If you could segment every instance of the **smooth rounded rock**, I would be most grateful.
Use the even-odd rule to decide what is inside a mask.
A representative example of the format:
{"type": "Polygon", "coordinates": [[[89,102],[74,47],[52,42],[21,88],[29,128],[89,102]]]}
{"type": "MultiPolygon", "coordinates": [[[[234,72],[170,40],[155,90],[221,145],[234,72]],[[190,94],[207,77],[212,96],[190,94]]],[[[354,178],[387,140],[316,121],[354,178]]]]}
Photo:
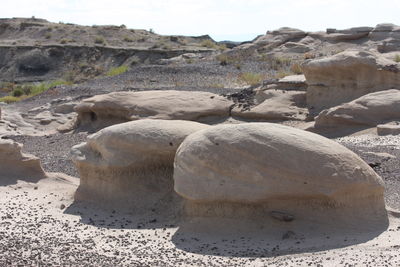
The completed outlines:
{"type": "MultiPolygon", "coordinates": [[[[381,178],[360,158],[354,153],[337,143],[321,136],[293,128],[276,124],[266,123],[247,123],[249,124],[222,125],[199,131],[187,137],[178,149],[175,159],[174,179],[175,183],[175,191],[191,203],[197,204],[202,203],[223,206],[225,202],[234,205],[266,205],[267,209],[284,210],[296,213],[299,209],[303,210],[312,210],[317,206],[329,209],[333,208],[348,207],[352,210],[370,206],[372,210],[384,207],[383,193],[384,189],[384,184],[381,178]]],[[[229,211],[234,214],[235,207],[229,211]]]]}
{"type": "Polygon", "coordinates": [[[204,129],[209,126],[195,122],[170,120],[153,120],[148,119],[129,122],[108,127],[88,137],[87,142],[73,147],[72,152],[72,159],[78,169],[81,179],[76,198],[86,200],[104,200],[108,202],[114,201],[136,207],[150,206],[171,195],[173,191],[172,177],[174,156],[177,148],[186,136],[196,131],[204,129]]]}

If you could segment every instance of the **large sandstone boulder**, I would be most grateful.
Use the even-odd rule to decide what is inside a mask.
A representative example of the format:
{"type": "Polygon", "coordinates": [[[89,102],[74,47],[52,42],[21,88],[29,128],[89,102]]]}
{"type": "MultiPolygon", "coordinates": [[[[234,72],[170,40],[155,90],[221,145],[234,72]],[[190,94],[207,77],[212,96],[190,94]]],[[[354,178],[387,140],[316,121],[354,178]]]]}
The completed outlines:
{"type": "Polygon", "coordinates": [[[231,115],[240,118],[258,120],[272,121],[277,120],[305,120],[309,111],[305,107],[306,98],[305,100],[306,93],[304,91],[300,91],[270,90],[264,90],[260,89],[256,91],[255,100],[260,103],[244,111],[241,107],[236,107],[232,110],[231,115]]]}
{"type": "Polygon", "coordinates": [[[308,84],[307,95],[307,104],[311,111],[316,115],[322,110],[348,102],[368,93],[394,88],[399,88],[400,84],[400,66],[395,62],[387,59],[375,53],[365,51],[353,50],[348,50],[330,57],[306,61],[302,67],[308,84]]]}
{"type": "Polygon", "coordinates": [[[38,158],[32,155],[23,153],[21,151],[22,145],[11,140],[7,139],[0,139],[0,180],[18,179],[29,180],[33,180],[43,178],[47,176],[41,166],[40,161],[38,158]]]}
{"type": "Polygon", "coordinates": [[[330,215],[326,218],[335,219],[344,214],[353,218],[376,212],[385,211],[383,195],[384,184],[381,178],[361,159],[354,153],[337,143],[318,135],[282,125],[266,123],[249,123],[247,124],[225,125],[215,126],[189,135],[178,149],[175,160],[174,180],[176,192],[186,199],[195,215],[239,216],[239,212],[236,208],[242,206],[261,206],[264,214],[274,210],[288,212],[296,217],[310,216],[317,219],[321,214],[330,215]]]}
{"type": "Polygon", "coordinates": [[[146,118],[151,119],[181,120],[202,121],[206,121],[211,118],[221,118],[229,116],[229,112],[233,102],[221,96],[212,93],[204,92],[166,90],[164,91],[119,92],[110,93],[103,95],[98,95],[84,100],[74,108],[78,114],[78,125],[82,127],[96,128],[100,128],[119,123],[146,118]]]}
{"type": "Polygon", "coordinates": [[[395,89],[391,89],[368,94],[350,102],[322,111],[315,119],[315,128],[330,127],[353,126],[376,126],[379,124],[394,120],[400,120],[400,90],[395,89]]]}
{"type": "Polygon", "coordinates": [[[80,185],[76,195],[76,199],[117,203],[139,209],[155,205],[162,202],[169,203],[173,189],[173,162],[176,150],[186,136],[196,131],[210,127],[206,125],[190,121],[168,120],[154,120],[147,119],[110,126],[88,137],[87,142],[73,147],[72,152],[72,159],[80,174],[80,185]]]}

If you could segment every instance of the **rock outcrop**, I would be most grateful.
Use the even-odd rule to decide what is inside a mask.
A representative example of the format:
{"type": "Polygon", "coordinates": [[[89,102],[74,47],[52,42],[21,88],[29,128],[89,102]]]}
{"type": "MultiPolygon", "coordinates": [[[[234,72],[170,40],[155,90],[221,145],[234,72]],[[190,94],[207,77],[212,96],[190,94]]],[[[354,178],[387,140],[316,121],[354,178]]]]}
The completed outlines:
{"type": "Polygon", "coordinates": [[[325,58],[306,61],[302,67],[308,84],[307,95],[307,105],[315,115],[321,111],[321,110],[342,104],[353,100],[363,95],[373,92],[394,88],[399,88],[400,84],[400,66],[395,62],[387,59],[376,53],[356,50],[348,50],[332,56],[325,58]]]}
{"type": "Polygon", "coordinates": [[[46,177],[46,175],[40,164],[40,160],[36,157],[32,155],[23,153],[21,151],[22,145],[11,140],[7,139],[0,139],[0,180],[20,179],[25,180],[33,180],[42,178],[46,177]]]}
{"type": "Polygon", "coordinates": [[[206,125],[190,121],[168,120],[150,120],[146,119],[110,126],[88,137],[87,142],[73,147],[72,152],[72,159],[80,174],[80,185],[76,194],[76,200],[100,201],[114,205],[115,204],[132,207],[140,211],[141,208],[159,205],[168,205],[173,197],[173,163],[176,150],[186,136],[196,131],[210,127],[206,125]]]}
{"type": "Polygon", "coordinates": [[[381,124],[377,125],[377,134],[381,136],[388,135],[400,135],[400,120],[398,121],[392,122],[384,124],[381,124]]]}
{"type": "Polygon", "coordinates": [[[98,95],[84,100],[74,108],[78,114],[78,126],[92,129],[96,129],[119,123],[146,118],[151,119],[184,120],[207,122],[210,119],[219,119],[228,117],[233,102],[221,96],[212,93],[195,91],[184,91],[166,90],[164,91],[119,92],[110,93],[103,95],[98,95]]]}
{"type": "Polygon", "coordinates": [[[361,159],[354,153],[335,142],[318,135],[282,125],[266,123],[248,123],[244,124],[215,126],[189,135],[179,147],[175,159],[174,179],[176,192],[188,201],[188,210],[198,216],[241,216],[238,207],[261,207],[262,214],[267,214],[271,211],[285,211],[297,218],[311,216],[339,220],[339,217],[346,220],[345,214],[350,215],[351,219],[359,216],[364,218],[385,211],[383,197],[384,185],[383,180],[361,159]]]}
{"type": "Polygon", "coordinates": [[[399,51],[400,41],[400,27],[396,25],[392,24],[385,23],[383,24],[379,24],[370,32],[369,37],[371,41],[374,41],[379,42],[378,49],[379,52],[383,53],[395,51],[399,51]]]}
{"type": "Polygon", "coordinates": [[[289,41],[297,40],[302,38],[306,36],[306,32],[303,31],[298,29],[284,27],[277,30],[267,32],[267,34],[258,38],[254,41],[254,43],[257,47],[261,47],[264,49],[268,50],[279,46],[289,41]]]}
{"type": "Polygon", "coordinates": [[[270,90],[264,90],[260,89],[256,91],[255,99],[258,104],[245,110],[240,107],[235,107],[232,111],[232,116],[248,119],[269,121],[280,120],[305,120],[309,111],[305,108],[306,104],[306,93],[302,91],[291,91],[268,89],[270,90]]]}
{"type": "Polygon", "coordinates": [[[383,123],[395,120],[400,120],[400,90],[395,89],[391,89],[368,94],[350,102],[328,109],[322,111],[315,119],[315,128],[332,127],[355,126],[368,126],[372,127],[377,125],[383,123]]]}
{"type": "Polygon", "coordinates": [[[264,89],[273,89],[290,90],[301,91],[305,91],[307,90],[307,86],[306,79],[304,75],[290,75],[284,77],[280,79],[275,79],[267,80],[263,82],[264,89]]]}

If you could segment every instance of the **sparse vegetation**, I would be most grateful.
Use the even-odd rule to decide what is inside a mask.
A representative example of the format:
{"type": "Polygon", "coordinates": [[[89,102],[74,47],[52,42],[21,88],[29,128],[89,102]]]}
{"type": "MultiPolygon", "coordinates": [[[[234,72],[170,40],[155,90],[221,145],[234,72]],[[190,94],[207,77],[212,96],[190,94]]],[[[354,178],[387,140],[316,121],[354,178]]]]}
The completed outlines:
{"type": "Polygon", "coordinates": [[[303,72],[300,64],[298,63],[294,63],[290,68],[291,71],[295,74],[302,74],[303,72]]]}
{"type": "Polygon", "coordinates": [[[243,82],[249,85],[256,85],[261,83],[263,78],[263,77],[261,74],[257,73],[246,72],[244,73],[240,73],[238,77],[239,81],[243,82]]]}
{"type": "Polygon", "coordinates": [[[16,88],[11,92],[11,96],[19,98],[17,97],[19,97],[23,95],[24,95],[24,90],[23,92],[22,87],[18,87],[16,88]]]}
{"type": "Polygon", "coordinates": [[[286,71],[282,71],[284,70],[280,71],[275,74],[275,78],[278,79],[280,79],[284,77],[293,74],[286,71]]]}
{"type": "Polygon", "coordinates": [[[316,57],[315,54],[307,52],[308,53],[304,53],[304,59],[314,59],[316,57]]]}
{"type": "Polygon", "coordinates": [[[23,100],[24,99],[35,96],[48,90],[49,89],[59,85],[68,84],[72,84],[68,82],[63,80],[59,80],[52,82],[48,83],[30,84],[18,85],[12,84],[13,88],[10,95],[3,97],[0,98],[0,102],[11,103],[23,100]]]}
{"type": "Polygon", "coordinates": [[[134,39],[128,36],[124,36],[123,41],[128,42],[134,42],[134,39]]]}
{"type": "Polygon", "coordinates": [[[232,55],[226,54],[221,54],[216,56],[216,60],[219,61],[220,65],[225,66],[229,64],[232,64],[240,60],[236,57],[232,55]]]}
{"type": "Polygon", "coordinates": [[[108,71],[106,75],[109,76],[114,76],[124,73],[128,70],[128,66],[123,65],[121,66],[112,68],[108,71]]]}
{"type": "Polygon", "coordinates": [[[209,87],[214,88],[224,88],[224,85],[221,83],[212,83],[214,84],[210,84],[209,87]]]}
{"type": "Polygon", "coordinates": [[[49,32],[45,34],[45,38],[48,39],[50,39],[52,37],[51,32],[50,34],[49,32]]]}
{"type": "Polygon", "coordinates": [[[219,47],[218,44],[217,44],[211,40],[207,39],[208,40],[204,40],[199,44],[203,47],[211,48],[216,49],[220,48],[219,47]]]}
{"type": "Polygon", "coordinates": [[[398,54],[396,55],[394,61],[395,59],[395,62],[399,63],[400,61],[400,54],[398,54]]]}
{"type": "Polygon", "coordinates": [[[101,36],[97,36],[94,41],[96,44],[105,44],[105,39],[101,36]]]}
{"type": "Polygon", "coordinates": [[[61,39],[60,42],[61,44],[65,44],[69,41],[66,39],[61,39]]]}

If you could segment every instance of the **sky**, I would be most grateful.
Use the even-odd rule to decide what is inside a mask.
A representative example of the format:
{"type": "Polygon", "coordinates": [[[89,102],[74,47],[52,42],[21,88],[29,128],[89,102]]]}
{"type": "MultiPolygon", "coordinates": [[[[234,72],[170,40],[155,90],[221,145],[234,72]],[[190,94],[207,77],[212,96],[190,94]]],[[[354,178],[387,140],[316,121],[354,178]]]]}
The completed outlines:
{"type": "Polygon", "coordinates": [[[23,17],[30,17],[43,18],[53,22],[74,23],[84,25],[125,25],[129,28],[152,30],[158,34],[171,35],[188,35],[195,36],[208,34],[217,41],[227,40],[242,41],[250,40],[259,35],[278,28],[287,26],[309,31],[318,31],[333,28],[341,29],[358,26],[374,26],[379,23],[392,23],[400,25],[400,0],[239,0],[0,0],[0,18],[23,17]]]}

